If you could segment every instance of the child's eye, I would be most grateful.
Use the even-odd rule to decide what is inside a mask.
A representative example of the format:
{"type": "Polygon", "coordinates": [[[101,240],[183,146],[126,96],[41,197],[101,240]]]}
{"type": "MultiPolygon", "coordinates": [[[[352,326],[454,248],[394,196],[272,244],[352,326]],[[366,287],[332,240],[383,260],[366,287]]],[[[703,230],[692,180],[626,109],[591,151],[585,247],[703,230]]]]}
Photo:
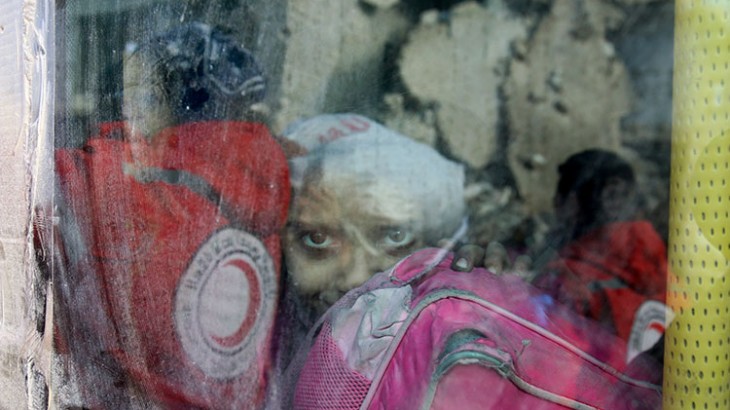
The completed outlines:
{"type": "Polygon", "coordinates": [[[409,246],[414,242],[414,234],[409,230],[402,228],[390,228],[385,231],[381,241],[381,246],[390,252],[393,251],[397,251],[409,246]]]}
{"type": "Polygon", "coordinates": [[[312,232],[308,232],[303,234],[301,238],[302,241],[305,246],[315,249],[320,250],[326,249],[335,245],[335,242],[331,236],[325,233],[321,232],[314,231],[312,232]]]}

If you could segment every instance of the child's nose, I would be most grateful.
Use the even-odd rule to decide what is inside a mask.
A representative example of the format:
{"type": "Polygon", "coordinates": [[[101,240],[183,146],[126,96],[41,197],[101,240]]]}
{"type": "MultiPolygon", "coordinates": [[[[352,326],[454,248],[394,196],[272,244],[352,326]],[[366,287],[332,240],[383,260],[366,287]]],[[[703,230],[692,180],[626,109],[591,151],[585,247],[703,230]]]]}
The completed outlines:
{"type": "Polygon", "coordinates": [[[373,275],[382,269],[379,262],[381,257],[372,254],[362,247],[356,247],[345,261],[342,267],[340,286],[340,291],[347,291],[360,285],[367,281],[373,275]]]}

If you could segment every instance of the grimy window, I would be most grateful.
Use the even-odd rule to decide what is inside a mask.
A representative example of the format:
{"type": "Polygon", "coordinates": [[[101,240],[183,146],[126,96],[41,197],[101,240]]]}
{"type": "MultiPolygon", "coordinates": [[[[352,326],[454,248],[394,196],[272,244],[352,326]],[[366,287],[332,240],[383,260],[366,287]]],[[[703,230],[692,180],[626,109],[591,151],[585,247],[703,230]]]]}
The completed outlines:
{"type": "Polygon", "coordinates": [[[728,406],[727,251],[728,245],[727,140],[728,6],[721,1],[615,0],[214,0],[8,0],[0,5],[2,182],[3,225],[0,233],[0,385],[0,408],[202,409],[449,408],[724,408],[728,406]]]}

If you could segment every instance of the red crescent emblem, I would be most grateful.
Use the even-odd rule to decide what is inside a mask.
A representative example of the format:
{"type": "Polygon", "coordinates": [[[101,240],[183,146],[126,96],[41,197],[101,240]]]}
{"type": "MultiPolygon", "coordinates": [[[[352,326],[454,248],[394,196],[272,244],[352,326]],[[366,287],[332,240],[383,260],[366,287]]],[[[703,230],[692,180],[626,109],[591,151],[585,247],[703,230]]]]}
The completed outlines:
{"type": "Polygon", "coordinates": [[[259,312],[261,300],[261,296],[260,285],[258,280],[257,273],[249,264],[244,261],[239,259],[235,259],[227,262],[223,267],[232,265],[244,273],[249,284],[249,303],[245,318],[237,330],[233,333],[227,336],[211,335],[211,339],[219,345],[226,348],[231,348],[241,343],[248,334],[251,328],[255,322],[259,312]]]}
{"type": "Polygon", "coordinates": [[[648,330],[653,330],[658,332],[659,333],[663,333],[665,332],[665,328],[663,324],[657,322],[653,322],[648,326],[648,330]]]}

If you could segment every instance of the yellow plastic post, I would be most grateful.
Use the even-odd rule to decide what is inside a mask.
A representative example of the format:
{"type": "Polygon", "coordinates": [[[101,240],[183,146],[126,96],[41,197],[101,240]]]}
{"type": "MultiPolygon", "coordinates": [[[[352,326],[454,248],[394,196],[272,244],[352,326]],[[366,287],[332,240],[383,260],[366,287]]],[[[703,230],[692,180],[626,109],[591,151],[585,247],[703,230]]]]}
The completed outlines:
{"type": "Polygon", "coordinates": [[[728,276],[730,253],[730,0],[675,0],[675,49],[670,212],[668,304],[677,315],[666,332],[663,405],[665,409],[730,409],[730,280],[728,276]]]}

